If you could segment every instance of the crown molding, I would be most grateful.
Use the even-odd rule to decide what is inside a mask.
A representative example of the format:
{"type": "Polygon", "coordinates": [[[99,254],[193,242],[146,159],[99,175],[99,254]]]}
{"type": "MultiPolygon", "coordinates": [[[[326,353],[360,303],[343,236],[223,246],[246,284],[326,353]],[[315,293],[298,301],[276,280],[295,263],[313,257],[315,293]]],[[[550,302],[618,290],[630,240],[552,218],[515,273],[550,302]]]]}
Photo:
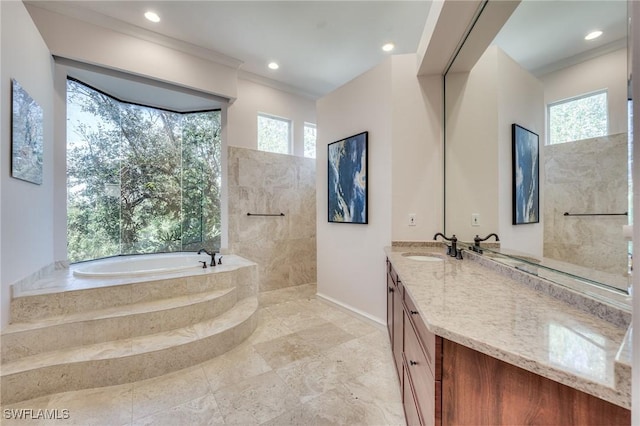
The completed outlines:
{"type": "Polygon", "coordinates": [[[594,49],[572,56],[542,67],[530,71],[532,75],[538,78],[550,73],[575,65],[618,50],[627,47],[627,39],[624,38],[619,39],[594,49]]]}
{"type": "Polygon", "coordinates": [[[303,90],[295,86],[284,83],[247,71],[240,69],[238,72],[238,78],[249,81],[278,90],[286,92],[294,95],[299,96],[315,101],[320,98],[322,94],[303,90]]]}
{"type": "Polygon", "coordinates": [[[50,11],[117,32],[182,52],[213,62],[237,69],[242,65],[242,61],[219,52],[186,42],[115,19],[100,13],[90,10],[82,8],[76,8],[70,5],[56,2],[38,1],[23,1],[28,8],[34,7],[50,11]]]}

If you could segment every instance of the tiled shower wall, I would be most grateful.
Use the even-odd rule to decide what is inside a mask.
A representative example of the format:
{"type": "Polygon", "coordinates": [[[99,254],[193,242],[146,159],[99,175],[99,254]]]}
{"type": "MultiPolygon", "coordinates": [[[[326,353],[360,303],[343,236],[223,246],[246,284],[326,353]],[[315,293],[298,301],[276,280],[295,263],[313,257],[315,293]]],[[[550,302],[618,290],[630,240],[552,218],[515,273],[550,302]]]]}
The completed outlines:
{"type": "Polygon", "coordinates": [[[315,159],[310,159],[229,146],[228,156],[229,196],[229,248],[234,253],[256,262],[259,266],[259,290],[264,291],[316,282],[316,180],[315,159]],[[247,216],[247,213],[285,214],[285,216],[261,217],[247,216]]]}
{"type": "Polygon", "coordinates": [[[622,228],[627,222],[627,216],[592,216],[578,217],[564,216],[563,212],[578,213],[619,213],[628,211],[627,142],[627,133],[613,135],[544,147],[544,170],[545,176],[544,197],[544,256],[601,271],[623,276],[627,270],[627,242],[623,239],[622,228]]]}

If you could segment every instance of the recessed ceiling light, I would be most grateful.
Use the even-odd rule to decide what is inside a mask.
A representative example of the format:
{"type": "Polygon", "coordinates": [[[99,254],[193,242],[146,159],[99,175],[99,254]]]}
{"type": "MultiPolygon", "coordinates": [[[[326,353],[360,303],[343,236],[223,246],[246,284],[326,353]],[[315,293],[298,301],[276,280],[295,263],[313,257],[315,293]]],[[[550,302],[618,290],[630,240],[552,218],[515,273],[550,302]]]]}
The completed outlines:
{"type": "Polygon", "coordinates": [[[393,43],[387,43],[383,45],[382,48],[383,51],[388,52],[393,50],[395,46],[393,43]]]}
{"type": "Polygon", "coordinates": [[[603,33],[602,31],[596,30],[598,31],[593,31],[586,35],[584,39],[587,40],[592,40],[597,38],[601,36],[603,33]]]}
{"type": "Polygon", "coordinates": [[[150,21],[155,23],[160,22],[160,18],[158,14],[152,11],[146,11],[144,15],[146,19],[150,21]]]}
{"type": "Polygon", "coordinates": [[[267,65],[269,66],[267,67],[273,70],[275,70],[279,68],[279,65],[275,62],[271,62],[267,65]]]}

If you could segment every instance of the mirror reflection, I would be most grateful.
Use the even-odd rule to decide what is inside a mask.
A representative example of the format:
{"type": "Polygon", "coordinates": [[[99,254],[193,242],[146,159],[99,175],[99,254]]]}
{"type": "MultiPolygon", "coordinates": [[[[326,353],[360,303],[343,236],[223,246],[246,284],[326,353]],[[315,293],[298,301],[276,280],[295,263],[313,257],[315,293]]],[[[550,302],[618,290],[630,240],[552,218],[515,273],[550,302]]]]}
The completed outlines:
{"type": "MultiPolygon", "coordinates": [[[[456,58],[445,77],[445,213],[447,234],[455,233],[459,240],[472,242],[476,235],[483,237],[495,231],[500,237],[500,253],[522,258],[530,266],[541,265],[574,276],[626,292],[629,286],[630,238],[630,156],[627,48],[627,6],[625,1],[543,1],[525,0],[519,4],[475,64],[456,58]],[[514,225],[513,189],[527,172],[521,168],[513,175],[512,128],[513,123],[539,136],[538,221],[514,225]]],[[[476,25],[464,44],[476,37],[487,37],[486,28],[476,25]]]]}

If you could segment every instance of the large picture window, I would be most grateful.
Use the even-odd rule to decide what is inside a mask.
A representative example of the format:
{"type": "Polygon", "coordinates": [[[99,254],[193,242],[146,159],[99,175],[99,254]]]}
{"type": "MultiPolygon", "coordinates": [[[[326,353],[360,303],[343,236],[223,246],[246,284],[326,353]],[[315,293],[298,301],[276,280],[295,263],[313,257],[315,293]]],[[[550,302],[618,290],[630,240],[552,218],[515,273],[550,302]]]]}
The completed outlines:
{"type": "Polygon", "coordinates": [[[67,215],[68,259],[75,262],[122,254],[131,254],[197,250],[201,247],[220,247],[221,127],[219,111],[180,113],[123,102],[70,78],[67,83],[67,215]]]}

